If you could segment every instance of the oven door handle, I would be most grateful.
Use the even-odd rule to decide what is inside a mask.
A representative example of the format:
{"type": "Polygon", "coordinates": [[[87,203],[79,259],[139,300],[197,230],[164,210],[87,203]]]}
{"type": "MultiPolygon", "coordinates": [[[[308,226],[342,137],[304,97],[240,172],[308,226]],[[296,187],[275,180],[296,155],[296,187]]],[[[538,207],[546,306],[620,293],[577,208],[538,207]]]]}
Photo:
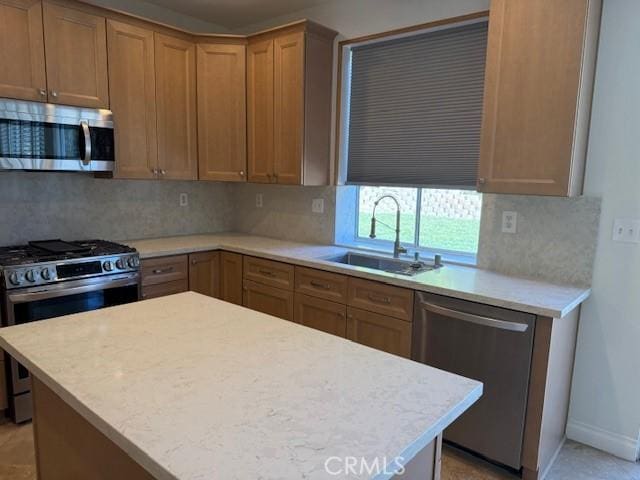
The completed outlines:
{"type": "Polygon", "coordinates": [[[57,285],[53,288],[45,289],[31,292],[21,293],[9,293],[8,300],[12,303],[21,303],[48,299],[65,296],[115,288],[127,286],[134,286],[138,283],[135,277],[130,276],[125,278],[109,279],[87,285],[68,287],[61,285],[57,285]]]}

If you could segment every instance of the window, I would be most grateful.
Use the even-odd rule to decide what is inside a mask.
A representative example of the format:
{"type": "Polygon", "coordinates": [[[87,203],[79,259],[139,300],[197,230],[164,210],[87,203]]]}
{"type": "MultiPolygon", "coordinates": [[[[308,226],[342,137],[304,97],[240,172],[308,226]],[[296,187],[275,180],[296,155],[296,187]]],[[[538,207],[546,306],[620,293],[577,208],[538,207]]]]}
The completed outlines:
{"type": "Polygon", "coordinates": [[[374,202],[383,195],[388,194],[392,195],[398,200],[401,210],[401,243],[411,248],[428,250],[437,253],[447,253],[465,256],[476,256],[478,246],[482,195],[474,191],[462,190],[417,188],[362,186],[358,188],[356,232],[357,241],[383,246],[395,241],[396,207],[392,200],[382,200],[375,211],[378,222],[375,239],[369,238],[374,202]]]}

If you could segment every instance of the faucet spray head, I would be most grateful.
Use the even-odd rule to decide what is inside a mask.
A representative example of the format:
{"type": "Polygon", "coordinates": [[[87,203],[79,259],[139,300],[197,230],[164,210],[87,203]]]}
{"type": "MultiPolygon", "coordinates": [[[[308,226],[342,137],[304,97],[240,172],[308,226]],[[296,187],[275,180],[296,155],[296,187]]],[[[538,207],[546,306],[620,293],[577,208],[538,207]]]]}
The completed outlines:
{"type": "Polygon", "coordinates": [[[371,221],[371,227],[369,236],[372,240],[373,239],[376,237],[376,221],[375,216],[372,216],[371,221]]]}

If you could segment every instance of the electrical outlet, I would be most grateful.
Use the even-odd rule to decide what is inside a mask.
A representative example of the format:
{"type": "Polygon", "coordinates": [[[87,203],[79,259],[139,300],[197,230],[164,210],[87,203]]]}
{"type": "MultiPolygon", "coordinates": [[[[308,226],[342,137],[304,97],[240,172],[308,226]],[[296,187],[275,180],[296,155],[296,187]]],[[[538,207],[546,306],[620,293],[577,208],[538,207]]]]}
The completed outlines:
{"type": "Polygon", "coordinates": [[[517,231],[517,212],[511,211],[503,211],[502,218],[502,232],[505,233],[515,234],[517,231]]]}
{"type": "Polygon", "coordinates": [[[319,198],[321,199],[313,199],[312,204],[312,212],[321,214],[324,213],[324,199],[319,198]]]}
{"type": "Polygon", "coordinates": [[[187,207],[188,205],[188,194],[186,193],[180,193],[179,198],[179,203],[181,207],[187,207]]]}
{"type": "Polygon", "coordinates": [[[612,237],[614,242],[635,243],[640,243],[640,221],[631,219],[618,218],[614,220],[613,235],[612,237]]]}
{"type": "Polygon", "coordinates": [[[257,194],[256,195],[256,207],[258,208],[262,208],[263,206],[263,194],[259,193],[257,194]]]}

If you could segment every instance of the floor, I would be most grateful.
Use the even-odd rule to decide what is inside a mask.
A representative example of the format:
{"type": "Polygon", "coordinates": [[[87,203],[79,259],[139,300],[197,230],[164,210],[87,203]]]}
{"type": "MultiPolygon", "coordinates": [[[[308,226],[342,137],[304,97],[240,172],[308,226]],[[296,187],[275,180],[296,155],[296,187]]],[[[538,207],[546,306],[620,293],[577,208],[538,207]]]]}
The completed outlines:
{"type": "MultiPolygon", "coordinates": [[[[640,464],[627,462],[586,446],[573,442],[566,442],[546,480],[640,480],[640,464]]],[[[36,476],[31,424],[16,426],[10,423],[0,424],[0,480],[35,480],[36,476]]],[[[519,478],[463,452],[445,447],[443,453],[442,480],[514,480],[519,478]]]]}

